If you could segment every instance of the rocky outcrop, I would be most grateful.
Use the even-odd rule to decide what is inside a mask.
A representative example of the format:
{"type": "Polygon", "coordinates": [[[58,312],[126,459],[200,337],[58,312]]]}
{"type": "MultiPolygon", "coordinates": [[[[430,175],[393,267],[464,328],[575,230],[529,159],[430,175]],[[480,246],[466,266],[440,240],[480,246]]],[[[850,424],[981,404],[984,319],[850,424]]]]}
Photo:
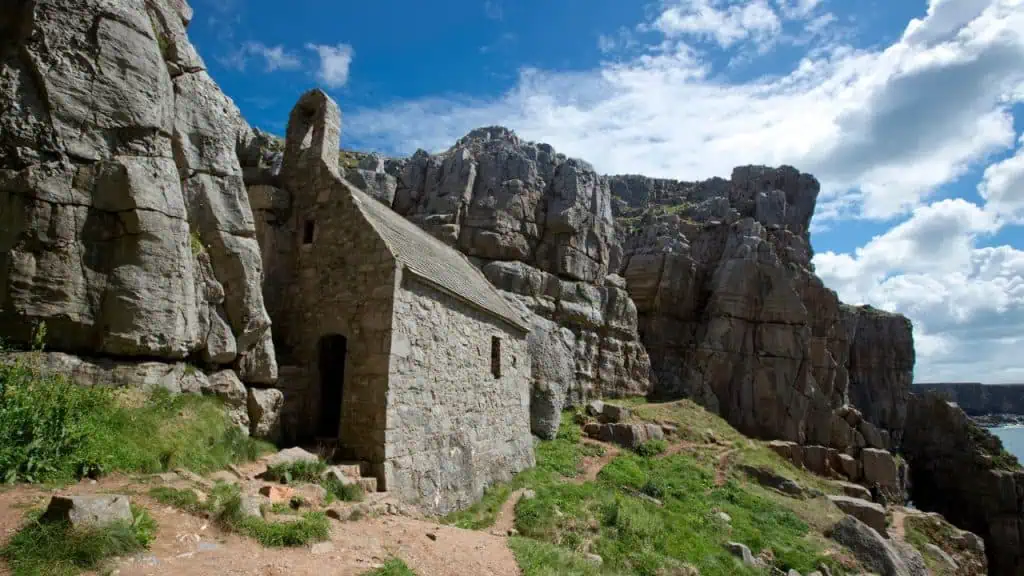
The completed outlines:
{"type": "Polygon", "coordinates": [[[625,238],[623,277],[637,308],[639,332],[651,360],[652,395],[663,398],[690,397],[721,414],[744,433],[856,451],[868,444],[860,424],[863,419],[877,446],[888,447],[885,436],[899,437],[914,357],[910,323],[904,317],[842,304],[814,273],[808,228],[820,185],[813,177],[789,167],[772,168],[748,166],[735,169],[729,180],[719,178],[693,183],[621,175],[609,178],[621,232],[625,238]],[[845,408],[851,402],[861,410],[845,408]]]}
{"type": "Polygon", "coordinates": [[[929,574],[922,556],[910,545],[897,540],[887,540],[874,529],[853,516],[848,516],[829,529],[830,535],[833,539],[851,550],[863,566],[883,576],[925,576],[929,574]]]}
{"type": "Polygon", "coordinates": [[[946,383],[933,383],[931,384],[914,384],[912,391],[921,394],[928,392],[934,392],[957,404],[968,415],[974,417],[987,415],[1002,414],[1024,415],[1024,385],[1020,384],[946,383]]]}
{"type": "Polygon", "coordinates": [[[193,359],[213,367],[234,366],[246,382],[266,384],[276,379],[276,363],[261,291],[262,271],[254,224],[237,152],[251,136],[235,105],[217,87],[184,33],[192,12],[182,0],[131,0],[114,3],[91,0],[0,1],[0,169],[0,324],[3,336],[16,344],[28,344],[39,321],[48,324],[48,347],[66,352],[151,360],[193,359]]]}
{"type": "Polygon", "coordinates": [[[941,514],[956,526],[979,535],[984,539],[990,574],[998,576],[1024,573],[1024,547],[1021,536],[1024,532],[1024,507],[1021,496],[1024,492],[1024,472],[1015,458],[1004,450],[998,438],[974,424],[962,410],[936,394],[911,395],[908,405],[903,451],[910,465],[912,485],[911,496],[917,507],[941,514]]]}

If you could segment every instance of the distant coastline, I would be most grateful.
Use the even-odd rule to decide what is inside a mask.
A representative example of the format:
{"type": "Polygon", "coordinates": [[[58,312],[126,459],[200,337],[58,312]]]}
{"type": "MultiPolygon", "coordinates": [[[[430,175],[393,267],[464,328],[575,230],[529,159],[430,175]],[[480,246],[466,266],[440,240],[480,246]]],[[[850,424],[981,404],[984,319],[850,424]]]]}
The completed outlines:
{"type": "Polygon", "coordinates": [[[915,393],[935,392],[954,402],[979,425],[988,428],[999,428],[1015,426],[1024,426],[1024,383],[988,384],[977,382],[948,382],[944,383],[915,383],[910,390],[915,393]]]}

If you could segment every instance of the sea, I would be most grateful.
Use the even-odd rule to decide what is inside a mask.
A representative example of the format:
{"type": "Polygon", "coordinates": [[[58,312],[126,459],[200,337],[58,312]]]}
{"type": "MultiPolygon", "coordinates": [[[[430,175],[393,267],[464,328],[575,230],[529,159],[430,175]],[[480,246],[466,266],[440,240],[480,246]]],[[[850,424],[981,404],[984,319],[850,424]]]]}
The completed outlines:
{"type": "Polygon", "coordinates": [[[1024,425],[1011,425],[992,428],[987,429],[1000,438],[1005,449],[1016,456],[1020,461],[1024,462],[1024,425]]]}

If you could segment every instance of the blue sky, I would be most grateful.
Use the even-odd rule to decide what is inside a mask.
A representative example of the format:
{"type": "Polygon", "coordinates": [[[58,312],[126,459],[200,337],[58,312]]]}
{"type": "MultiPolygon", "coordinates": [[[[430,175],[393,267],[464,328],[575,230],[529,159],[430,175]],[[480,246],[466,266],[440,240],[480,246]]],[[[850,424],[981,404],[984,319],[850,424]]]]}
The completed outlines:
{"type": "Polygon", "coordinates": [[[1024,363],[1018,359],[1024,324],[1024,90],[1024,0],[495,0],[383,0],[361,3],[296,0],[285,9],[267,0],[192,0],[196,16],[188,31],[215,78],[251,124],[280,134],[296,97],[314,85],[327,89],[339,102],[344,113],[343,147],[402,155],[421,147],[441,151],[473,127],[498,123],[593,163],[599,171],[688,179],[727,176],[733,166],[747,163],[790,164],[816,175],[823,184],[811,235],[819,274],[846,300],[902,311],[915,322],[919,380],[1024,381],[1024,363]]]}

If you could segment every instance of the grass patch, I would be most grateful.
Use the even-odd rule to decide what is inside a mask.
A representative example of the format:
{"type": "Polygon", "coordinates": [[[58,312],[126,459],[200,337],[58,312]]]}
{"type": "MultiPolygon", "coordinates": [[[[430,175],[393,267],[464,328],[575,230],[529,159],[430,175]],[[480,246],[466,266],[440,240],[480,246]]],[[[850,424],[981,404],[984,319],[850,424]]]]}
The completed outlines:
{"type": "Polygon", "coordinates": [[[332,476],[329,476],[321,481],[321,485],[327,490],[326,502],[329,504],[334,501],[356,502],[364,500],[365,492],[362,486],[357,483],[345,484],[332,476]]]}
{"type": "Polygon", "coordinates": [[[524,488],[532,488],[554,484],[564,478],[578,475],[582,459],[587,456],[601,456],[605,450],[600,446],[581,443],[582,433],[578,425],[573,423],[573,411],[566,411],[562,417],[560,427],[555,439],[541,442],[536,447],[537,467],[521,472],[509,483],[498,483],[487,488],[481,500],[469,508],[450,514],[442,519],[443,523],[466,529],[478,530],[487,528],[493,525],[502,506],[515,491],[524,488]]]}
{"type": "Polygon", "coordinates": [[[138,390],[115,391],[107,388],[78,386],[62,376],[43,374],[30,360],[23,359],[13,362],[0,362],[0,482],[70,482],[82,477],[95,477],[114,472],[158,473],[181,467],[201,473],[221,469],[232,463],[252,460],[271,449],[270,445],[251,439],[228,420],[221,402],[215,398],[190,395],[172,395],[161,388],[146,393],[138,390]]]}
{"type": "Polygon", "coordinates": [[[278,481],[287,484],[298,482],[319,483],[322,475],[328,468],[327,464],[321,460],[302,460],[271,467],[264,473],[263,478],[269,481],[278,481]]]}
{"type": "Polygon", "coordinates": [[[243,509],[242,495],[237,485],[218,484],[204,503],[199,503],[193,491],[164,487],[153,488],[149,494],[159,501],[166,504],[176,506],[190,513],[206,513],[226,530],[253,538],[266,547],[296,547],[327,540],[330,534],[330,524],[325,514],[321,512],[307,512],[293,521],[283,522],[269,522],[262,517],[246,515],[243,509]]]}
{"type": "Polygon", "coordinates": [[[198,256],[206,252],[206,247],[203,243],[201,238],[197,231],[190,231],[190,248],[193,256],[198,256]]]}
{"type": "Polygon", "coordinates": [[[14,576],[71,576],[86,570],[98,570],[108,558],[138,552],[146,549],[155,537],[156,523],[145,510],[132,505],[133,521],[115,523],[100,529],[81,530],[73,529],[67,522],[44,522],[40,520],[43,510],[36,510],[29,513],[29,520],[10,540],[0,552],[0,557],[6,560],[14,576]]]}
{"type": "Polygon", "coordinates": [[[524,576],[597,576],[603,572],[596,566],[578,554],[571,552],[552,544],[522,537],[514,537],[509,540],[509,545],[522,571],[524,576]]]}
{"type": "Polygon", "coordinates": [[[364,576],[415,576],[415,573],[401,559],[393,558],[386,562],[383,566],[374,570],[364,573],[364,576]]]}

